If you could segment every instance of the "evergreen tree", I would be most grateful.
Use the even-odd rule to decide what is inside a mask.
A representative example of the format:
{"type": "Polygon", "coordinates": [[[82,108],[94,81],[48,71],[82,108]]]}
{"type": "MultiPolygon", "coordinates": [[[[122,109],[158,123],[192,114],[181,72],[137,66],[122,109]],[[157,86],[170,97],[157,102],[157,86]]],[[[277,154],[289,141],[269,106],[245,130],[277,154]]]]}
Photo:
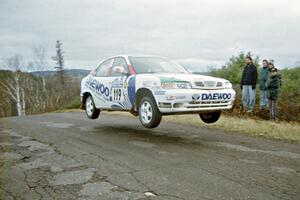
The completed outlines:
{"type": "Polygon", "coordinates": [[[57,39],[56,46],[56,56],[54,56],[51,58],[55,61],[56,61],[57,66],[54,68],[57,70],[58,74],[59,77],[62,85],[64,85],[64,54],[63,56],[64,52],[62,50],[62,43],[58,40],[57,39]]]}

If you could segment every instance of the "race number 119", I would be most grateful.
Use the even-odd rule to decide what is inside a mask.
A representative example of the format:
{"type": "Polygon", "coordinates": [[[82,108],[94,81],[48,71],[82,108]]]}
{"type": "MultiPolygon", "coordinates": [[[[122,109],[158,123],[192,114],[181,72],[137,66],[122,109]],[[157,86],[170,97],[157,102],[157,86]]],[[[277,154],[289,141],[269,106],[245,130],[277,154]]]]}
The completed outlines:
{"type": "Polygon", "coordinates": [[[122,96],[122,92],[120,88],[114,88],[112,93],[113,95],[113,100],[116,101],[120,101],[122,96]]]}

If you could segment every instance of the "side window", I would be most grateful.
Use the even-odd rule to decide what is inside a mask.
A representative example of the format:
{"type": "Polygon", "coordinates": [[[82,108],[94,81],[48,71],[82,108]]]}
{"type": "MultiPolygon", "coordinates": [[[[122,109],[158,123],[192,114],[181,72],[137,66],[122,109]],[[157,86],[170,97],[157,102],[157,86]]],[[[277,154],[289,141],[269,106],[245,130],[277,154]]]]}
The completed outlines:
{"type": "Polygon", "coordinates": [[[111,76],[122,76],[122,75],[127,73],[129,72],[127,63],[126,63],[125,59],[121,57],[116,57],[118,58],[115,58],[113,63],[112,68],[111,76]],[[118,70],[121,69],[118,67],[122,66],[124,69],[124,71],[123,72],[118,70]]]}
{"type": "Polygon", "coordinates": [[[109,75],[111,72],[111,65],[112,59],[108,59],[110,60],[105,61],[101,64],[100,65],[97,69],[96,74],[97,77],[104,77],[109,76],[109,75]]]}

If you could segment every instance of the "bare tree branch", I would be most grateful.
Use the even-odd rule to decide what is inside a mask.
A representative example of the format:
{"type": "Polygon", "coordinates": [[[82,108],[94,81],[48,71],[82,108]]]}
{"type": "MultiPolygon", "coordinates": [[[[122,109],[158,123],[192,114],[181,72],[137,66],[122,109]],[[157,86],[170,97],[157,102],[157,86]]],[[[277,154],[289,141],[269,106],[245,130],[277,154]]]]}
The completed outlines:
{"type": "Polygon", "coordinates": [[[13,93],[9,87],[1,82],[2,83],[0,83],[5,90],[3,91],[10,96],[10,97],[16,101],[17,101],[17,99],[15,95],[13,93]]]}
{"type": "Polygon", "coordinates": [[[34,55],[34,59],[33,61],[35,66],[35,70],[41,71],[45,71],[46,69],[46,49],[41,45],[36,46],[32,47],[32,50],[34,55]]]}
{"type": "Polygon", "coordinates": [[[23,57],[21,55],[17,54],[12,57],[8,58],[5,60],[5,64],[7,69],[13,71],[20,71],[24,70],[24,67],[22,61],[23,61],[23,57]]]}

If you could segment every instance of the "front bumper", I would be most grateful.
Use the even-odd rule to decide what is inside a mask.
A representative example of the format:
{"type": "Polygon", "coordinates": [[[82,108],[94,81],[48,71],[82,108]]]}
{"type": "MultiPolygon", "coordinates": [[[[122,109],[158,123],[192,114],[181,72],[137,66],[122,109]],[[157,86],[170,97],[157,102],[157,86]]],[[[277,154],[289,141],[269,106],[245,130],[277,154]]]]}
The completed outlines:
{"type": "Polygon", "coordinates": [[[191,89],[172,89],[170,90],[166,90],[154,91],[154,96],[159,109],[161,113],[165,114],[172,113],[201,113],[232,109],[236,95],[236,92],[232,89],[207,90],[191,89]]]}

